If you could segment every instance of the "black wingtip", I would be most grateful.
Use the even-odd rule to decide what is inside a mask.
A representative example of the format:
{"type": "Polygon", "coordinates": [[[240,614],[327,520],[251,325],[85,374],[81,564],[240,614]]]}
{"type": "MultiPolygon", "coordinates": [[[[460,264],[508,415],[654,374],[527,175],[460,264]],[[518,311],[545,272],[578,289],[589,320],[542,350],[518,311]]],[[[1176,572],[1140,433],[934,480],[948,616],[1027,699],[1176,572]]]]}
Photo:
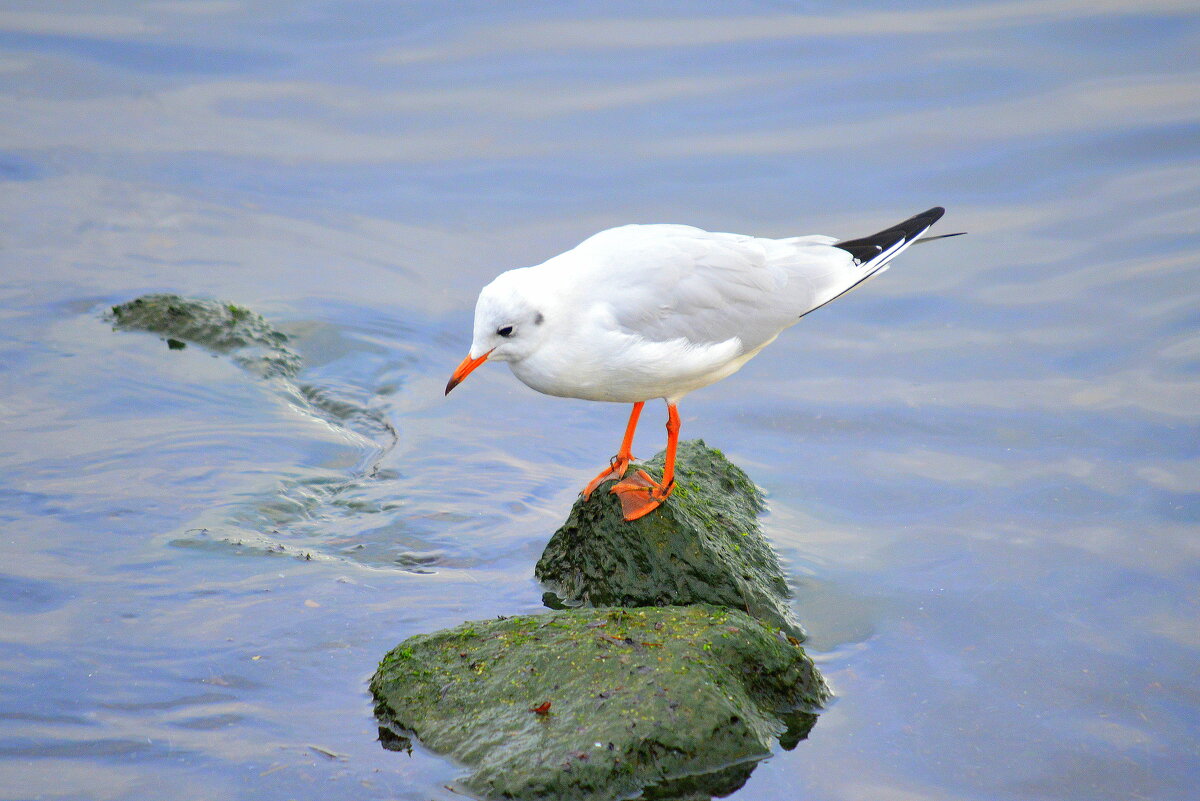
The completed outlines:
{"type": "Polygon", "coordinates": [[[945,213],[944,207],[936,206],[907,219],[889,228],[866,237],[837,243],[833,246],[847,251],[860,263],[869,262],[881,253],[900,242],[913,240],[940,219],[945,213]]]}
{"type": "Polygon", "coordinates": [[[927,229],[939,220],[945,213],[945,207],[935,206],[900,223],[891,227],[888,231],[901,230],[905,232],[906,238],[910,238],[923,230],[927,229]]]}

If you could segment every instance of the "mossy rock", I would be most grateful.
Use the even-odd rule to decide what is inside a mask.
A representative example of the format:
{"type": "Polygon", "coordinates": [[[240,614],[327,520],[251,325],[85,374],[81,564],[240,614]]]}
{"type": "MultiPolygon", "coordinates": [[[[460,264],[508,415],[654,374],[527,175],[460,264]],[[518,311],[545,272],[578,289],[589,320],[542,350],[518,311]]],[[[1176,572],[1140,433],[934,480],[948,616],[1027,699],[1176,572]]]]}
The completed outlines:
{"type": "MultiPolygon", "coordinates": [[[[610,484],[601,485],[588,500],[577,499],[565,524],[552,536],[535,568],[535,576],[550,588],[549,605],[654,606],[708,603],[742,610],[803,640],[804,632],[789,604],[790,593],[776,553],[762,533],[757,517],[764,509],[763,495],[746,474],[717,451],[696,440],[678,444],[675,490],[664,504],[647,516],[629,523],[623,519],[619,500],[609,492],[610,484]]],[[[661,478],[664,456],[663,452],[629,469],[645,469],[657,479],[661,478]]]]}
{"type": "Polygon", "coordinates": [[[412,734],[430,749],[456,759],[472,771],[463,782],[467,790],[491,799],[582,799],[707,797],[731,792],[745,782],[755,762],[769,755],[774,737],[791,746],[812,727],[812,711],[828,698],[828,688],[801,647],[781,632],[735,610],[701,604],[683,607],[578,609],[468,623],[449,630],[411,637],[385,656],[371,683],[378,718],[391,730],[412,734]]]}
{"type": "Polygon", "coordinates": [[[289,337],[273,327],[260,315],[241,306],[214,300],[187,298],[172,294],[151,294],[111,307],[110,319],[116,329],[149,331],[163,336],[171,350],[182,349],[188,342],[222,354],[248,350],[233,357],[240,365],[265,377],[276,376],[293,377],[301,367],[301,358],[286,346],[289,337]]]}

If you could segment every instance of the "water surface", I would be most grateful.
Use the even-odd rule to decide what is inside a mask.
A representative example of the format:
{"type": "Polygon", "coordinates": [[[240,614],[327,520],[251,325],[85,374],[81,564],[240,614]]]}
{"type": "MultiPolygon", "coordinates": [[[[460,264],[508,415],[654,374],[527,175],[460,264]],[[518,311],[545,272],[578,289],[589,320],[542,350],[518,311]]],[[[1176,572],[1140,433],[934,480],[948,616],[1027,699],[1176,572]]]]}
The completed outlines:
{"type": "MultiPolygon", "coordinates": [[[[403,637],[472,619],[541,609],[531,566],[578,490],[616,449],[627,409],[537,396],[500,368],[482,369],[448,399],[440,390],[467,348],[474,293],[497,271],[544,260],[602,227],[629,222],[677,222],[762,235],[863,235],[937,203],[950,209],[939,228],[971,235],[907,252],[888,273],[794,327],[738,375],[685,400],[682,431],[729,452],[771,496],[766,528],[787,562],[813,652],[838,695],[805,743],[762,764],[734,799],[1183,799],[1200,782],[1198,605],[1200,142],[1200,17],[1188,2],[895,4],[703,3],[299,3],[200,1],[8,3],[0,11],[0,745],[0,799],[142,799],[185,785],[191,798],[450,798],[457,767],[418,749],[410,757],[379,748],[365,683],[380,656],[403,637]],[[295,381],[264,380],[194,347],[172,352],[156,336],[112,332],[103,310],[150,290],[213,297],[251,306],[291,335],[307,366],[295,381]]],[[[647,409],[637,453],[661,447],[661,408],[647,409]]]]}

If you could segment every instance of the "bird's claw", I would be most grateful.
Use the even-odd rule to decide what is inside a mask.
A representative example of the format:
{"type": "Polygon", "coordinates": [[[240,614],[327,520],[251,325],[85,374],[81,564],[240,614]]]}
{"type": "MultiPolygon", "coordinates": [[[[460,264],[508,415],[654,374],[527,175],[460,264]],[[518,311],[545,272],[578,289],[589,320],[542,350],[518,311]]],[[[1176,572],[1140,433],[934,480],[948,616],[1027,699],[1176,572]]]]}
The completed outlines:
{"type": "Polygon", "coordinates": [[[632,458],[623,458],[618,455],[610,458],[609,469],[601,472],[584,488],[581,494],[585,502],[589,500],[591,495],[602,483],[621,479],[627,470],[632,458]]]}
{"type": "Polygon", "coordinates": [[[660,506],[671,493],[674,487],[674,480],[665,485],[657,481],[644,470],[638,470],[633,477],[613,486],[610,491],[618,496],[625,521],[633,521],[645,516],[660,506]]]}

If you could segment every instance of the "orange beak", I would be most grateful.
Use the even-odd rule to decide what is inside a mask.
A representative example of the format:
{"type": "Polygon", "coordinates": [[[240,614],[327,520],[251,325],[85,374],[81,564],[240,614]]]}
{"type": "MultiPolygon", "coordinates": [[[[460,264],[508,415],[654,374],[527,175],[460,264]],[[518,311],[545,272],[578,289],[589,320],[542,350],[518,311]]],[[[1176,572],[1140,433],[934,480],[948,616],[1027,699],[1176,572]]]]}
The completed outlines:
{"type": "Polygon", "coordinates": [[[491,352],[490,350],[479,357],[474,359],[469,356],[464,359],[456,368],[446,386],[445,394],[447,394],[466,378],[469,374],[487,359],[491,352]]]}

